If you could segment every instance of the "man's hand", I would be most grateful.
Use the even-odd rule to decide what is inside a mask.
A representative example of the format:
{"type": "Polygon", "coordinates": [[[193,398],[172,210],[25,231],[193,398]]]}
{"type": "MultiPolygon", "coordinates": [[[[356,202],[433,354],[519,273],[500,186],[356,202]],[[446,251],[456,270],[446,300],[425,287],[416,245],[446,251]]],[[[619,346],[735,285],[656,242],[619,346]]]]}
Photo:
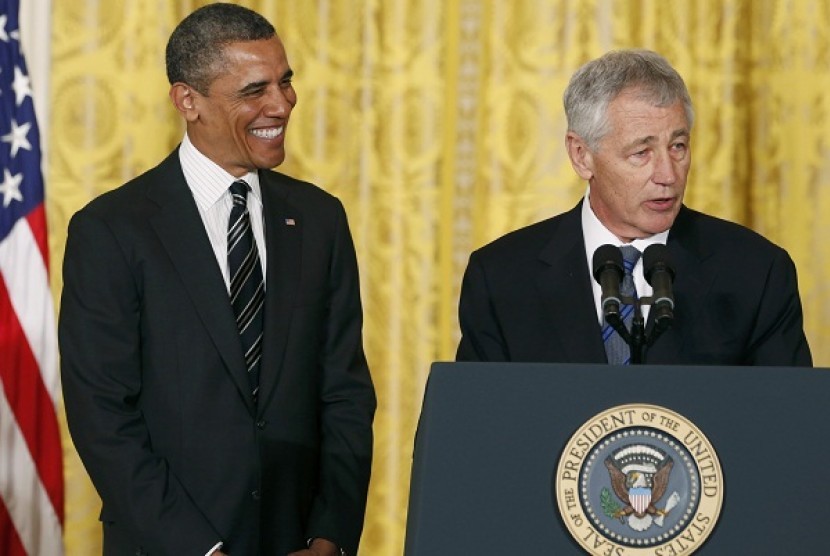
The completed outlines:
{"type": "Polygon", "coordinates": [[[289,554],[289,556],[339,556],[339,552],[336,545],[332,542],[321,538],[315,538],[308,549],[305,549],[289,554]]]}
{"type": "Polygon", "coordinates": [[[211,555],[209,556],[228,556],[227,554],[218,549],[209,554],[211,555]]]}

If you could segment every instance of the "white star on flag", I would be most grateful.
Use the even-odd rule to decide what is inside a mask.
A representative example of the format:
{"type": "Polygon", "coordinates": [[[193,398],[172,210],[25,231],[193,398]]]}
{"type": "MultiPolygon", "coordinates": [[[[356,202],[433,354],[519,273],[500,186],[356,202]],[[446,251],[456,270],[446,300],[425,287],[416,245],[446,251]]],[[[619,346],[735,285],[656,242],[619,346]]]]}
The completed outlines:
{"type": "Polygon", "coordinates": [[[1,137],[2,142],[11,143],[11,154],[12,158],[15,157],[20,148],[27,150],[31,150],[31,145],[28,140],[27,137],[32,124],[28,122],[18,127],[16,120],[12,120],[12,129],[10,133],[1,137]]]}
{"type": "Polygon", "coordinates": [[[3,183],[0,183],[0,191],[3,195],[3,204],[4,208],[8,207],[13,199],[22,203],[23,197],[20,191],[20,187],[23,177],[23,173],[12,176],[8,169],[4,169],[4,179],[3,183]]]}
{"type": "Polygon", "coordinates": [[[4,14],[0,16],[0,39],[4,42],[9,42],[9,37],[6,31],[6,27],[8,16],[4,14]]]}
{"type": "Polygon", "coordinates": [[[12,86],[15,92],[16,102],[17,106],[20,106],[25,98],[32,95],[32,91],[29,77],[21,71],[19,67],[15,66],[14,71],[15,77],[12,86]]]}

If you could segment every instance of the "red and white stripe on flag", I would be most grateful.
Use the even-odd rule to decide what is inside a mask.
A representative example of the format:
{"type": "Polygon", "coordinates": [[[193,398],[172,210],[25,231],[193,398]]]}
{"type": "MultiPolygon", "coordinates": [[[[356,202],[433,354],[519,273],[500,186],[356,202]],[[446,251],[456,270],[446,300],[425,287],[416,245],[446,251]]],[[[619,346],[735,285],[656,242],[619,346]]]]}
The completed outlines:
{"type": "Polygon", "coordinates": [[[62,554],[63,492],[62,456],[57,415],[59,388],[55,318],[49,283],[47,242],[40,141],[27,69],[20,47],[19,0],[0,0],[0,553],[4,556],[49,556],[62,554]]]}

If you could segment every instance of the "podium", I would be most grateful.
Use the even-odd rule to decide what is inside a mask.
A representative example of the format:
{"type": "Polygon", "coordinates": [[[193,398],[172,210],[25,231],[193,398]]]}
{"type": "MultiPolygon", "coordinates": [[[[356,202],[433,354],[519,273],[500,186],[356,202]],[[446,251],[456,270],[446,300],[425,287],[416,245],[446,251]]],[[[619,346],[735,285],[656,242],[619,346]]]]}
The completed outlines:
{"type": "MultiPolygon", "coordinates": [[[[500,363],[434,363],[430,374],[415,442],[404,556],[539,554],[622,554],[645,553],[610,542],[597,543],[595,551],[576,540],[560,509],[558,483],[565,450],[581,427],[609,408],[645,405],[665,408],[689,420],[707,438],[719,460],[721,505],[717,517],[694,553],[705,555],[738,554],[830,554],[830,526],[826,525],[830,495],[830,371],[807,368],[699,366],[647,366],[617,367],[602,365],[500,363]]],[[[689,553],[682,538],[647,551],[657,556],[689,553]]],[[[696,486],[702,491],[709,482],[705,477],[696,486]]]]}

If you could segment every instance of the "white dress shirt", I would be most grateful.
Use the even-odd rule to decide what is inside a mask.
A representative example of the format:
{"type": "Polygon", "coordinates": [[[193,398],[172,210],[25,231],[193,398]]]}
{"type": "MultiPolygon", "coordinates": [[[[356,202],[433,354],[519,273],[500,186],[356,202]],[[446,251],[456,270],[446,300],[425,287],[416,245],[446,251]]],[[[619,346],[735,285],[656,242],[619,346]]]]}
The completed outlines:
{"type": "Polygon", "coordinates": [[[264,233],[262,196],[257,172],[251,172],[239,178],[234,177],[197,150],[186,133],[179,149],[180,161],[185,178],[195,200],[227,288],[229,289],[230,283],[227,254],[227,235],[228,223],[233,203],[229,188],[234,181],[241,179],[245,180],[251,188],[248,198],[248,207],[252,229],[258,249],[264,280],[267,266],[264,233]]]}
{"type": "MultiPolygon", "coordinates": [[[[581,216],[586,256],[589,270],[593,273],[593,255],[597,248],[605,244],[611,244],[617,246],[621,246],[625,244],[605,227],[596,216],[590,206],[590,186],[584,198],[581,216]]],[[[643,260],[641,256],[633,270],[634,282],[638,297],[651,296],[653,292],[652,288],[645,279],[643,268],[643,260]]],[[[642,253],[649,245],[656,243],[666,244],[669,232],[665,231],[643,239],[636,239],[630,243],[642,253]]],[[[603,324],[603,315],[601,303],[601,285],[595,280],[591,280],[598,320],[601,325],[603,324]]],[[[647,321],[650,305],[642,305],[643,321],[647,321]]]]}

